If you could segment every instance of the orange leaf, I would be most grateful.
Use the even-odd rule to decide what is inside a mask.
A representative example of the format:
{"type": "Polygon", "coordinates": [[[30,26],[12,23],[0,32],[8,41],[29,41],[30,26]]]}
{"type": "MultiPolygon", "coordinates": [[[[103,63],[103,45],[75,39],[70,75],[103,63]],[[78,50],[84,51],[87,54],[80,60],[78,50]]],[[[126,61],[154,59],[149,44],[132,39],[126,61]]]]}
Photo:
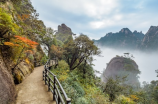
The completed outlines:
{"type": "Polygon", "coordinates": [[[4,45],[13,46],[15,46],[14,43],[10,42],[4,42],[4,45]]]}

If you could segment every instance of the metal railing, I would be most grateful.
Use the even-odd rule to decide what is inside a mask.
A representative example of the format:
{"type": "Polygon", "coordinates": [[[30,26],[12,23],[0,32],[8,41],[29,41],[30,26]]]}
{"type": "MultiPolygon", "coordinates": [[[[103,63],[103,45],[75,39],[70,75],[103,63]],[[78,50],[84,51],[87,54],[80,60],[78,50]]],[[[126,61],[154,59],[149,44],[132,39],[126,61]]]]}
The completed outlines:
{"type": "Polygon", "coordinates": [[[50,71],[51,67],[51,66],[56,65],[58,64],[58,60],[56,59],[52,60],[48,60],[46,64],[44,65],[43,78],[44,82],[45,80],[45,85],[48,85],[48,91],[51,91],[53,95],[53,100],[57,101],[56,102],[56,104],[71,104],[71,99],[69,98],[68,97],[59,81],[56,76],[57,75],[55,75],[50,71]]]}

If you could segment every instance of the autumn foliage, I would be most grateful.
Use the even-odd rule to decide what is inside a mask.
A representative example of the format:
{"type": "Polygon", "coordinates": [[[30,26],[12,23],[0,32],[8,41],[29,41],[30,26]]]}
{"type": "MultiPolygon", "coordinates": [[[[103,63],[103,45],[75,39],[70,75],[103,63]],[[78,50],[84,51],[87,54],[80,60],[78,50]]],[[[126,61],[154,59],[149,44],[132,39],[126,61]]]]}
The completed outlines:
{"type": "Polygon", "coordinates": [[[38,46],[38,43],[31,40],[27,38],[19,36],[13,36],[16,38],[12,40],[14,42],[4,42],[4,45],[7,45],[12,47],[21,46],[24,48],[27,48],[32,49],[36,47],[37,44],[38,46]]]}
{"type": "Polygon", "coordinates": [[[138,95],[130,95],[130,98],[134,101],[138,101],[140,99],[136,96],[138,95]]]}
{"type": "Polygon", "coordinates": [[[5,45],[12,47],[12,53],[14,53],[13,57],[13,61],[16,63],[14,68],[13,69],[21,62],[24,60],[28,63],[29,63],[28,58],[27,60],[28,55],[33,53],[32,50],[32,49],[37,48],[35,47],[39,44],[38,43],[31,40],[25,37],[19,36],[14,36],[13,40],[12,38],[10,42],[4,42],[4,46],[5,45]]]}
{"type": "Polygon", "coordinates": [[[63,53],[63,52],[62,48],[54,45],[52,45],[51,48],[51,55],[55,56],[56,57],[61,58],[63,53]]]}
{"type": "Polygon", "coordinates": [[[24,15],[20,15],[16,16],[19,18],[17,19],[24,20],[25,20],[29,18],[31,16],[28,14],[22,14],[24,15]]]}

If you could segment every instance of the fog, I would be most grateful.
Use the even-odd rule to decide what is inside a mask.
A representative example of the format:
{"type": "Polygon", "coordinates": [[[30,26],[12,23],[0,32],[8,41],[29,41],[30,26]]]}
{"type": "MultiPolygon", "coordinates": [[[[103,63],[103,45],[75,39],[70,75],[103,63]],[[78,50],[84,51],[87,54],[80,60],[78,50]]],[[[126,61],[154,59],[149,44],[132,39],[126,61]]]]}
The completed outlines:
{"type": "MultiPolygon", "coordinates": [[[[100,48],[102,52],[101,57],[100,56],[98,57],[99,56],[94,56],[94,59],[97,59],[92,63],[96,66],[92,67],[96,70],[101,72],[102,73],[106,68],[106,63],[109,63],[110,60],[117,55],[122,56],[125,54],[123,53],[128,53],[132,54],[135,58],[132,59],[137,63],[138,67],[141,72],[142,73],[138,76],[140,77],[139,80],[142,84],[143,81],[149,82],[153,80],[158,80],[157,74],[155,73],[156,72],[154,71],[158,69],[158,52],[153,52],[147,53],[139,51],[123,50],[118,50],[107,48],[100,48]]],[[[99,76],[101,75],[96,74],[99,76]]]]}

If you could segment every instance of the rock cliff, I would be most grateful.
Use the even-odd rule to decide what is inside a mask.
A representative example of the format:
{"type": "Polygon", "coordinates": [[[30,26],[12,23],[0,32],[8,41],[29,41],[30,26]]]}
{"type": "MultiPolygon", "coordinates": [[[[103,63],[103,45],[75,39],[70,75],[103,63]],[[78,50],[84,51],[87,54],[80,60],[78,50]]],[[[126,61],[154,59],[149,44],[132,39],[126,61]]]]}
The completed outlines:
{"type": "Polygon", "coordinates": [[[62,24],[58,26],[58,31],[56,33],[56,38],[61,41],[64,42],[70,37],[72,37],[73,33],[71,30],[72,29],[68,27],[64,24],[62,24]]]}
{"type": "Polygon", "coordinates": [[[125,82],[129,85],[133,85],[134,84],[139,85],[138,76],[138,75],[140,72],[138,68],[138,66],[132,59],[118,56],[116,57],[115,57],[112,59],[111,60],[107,65],[107,66],[103,73],[101,78],[103,82],[107,82],[107,79],[111,77],[114,78],[116,78],[116,76],[121,77],[127,76],[127,81],[125,82]]]}
{"type": "Polygon", "coordinates": [[[2,56],[0,52],[0,103],[3,104],[9,104],[15,100],[16,93],[15,88],[14,81],[13,77],[11,73],[7,68],[7,66],[6,66],[2,56]]]}
{"type": "Polygon", "coordinates": [[[141,48],[145,50],[157,50],[158,48],[158,26],[151,26],[147,33],[146,33],[144,38],[142,42],[141,48]]]}
{"type": "Polygon", "coordinates": [[[64,24],[62,24],[58,26],[58,32],[57,33],[65,34],[72,35],[72,33],[71,28],[68,27],[64,24]]]}

